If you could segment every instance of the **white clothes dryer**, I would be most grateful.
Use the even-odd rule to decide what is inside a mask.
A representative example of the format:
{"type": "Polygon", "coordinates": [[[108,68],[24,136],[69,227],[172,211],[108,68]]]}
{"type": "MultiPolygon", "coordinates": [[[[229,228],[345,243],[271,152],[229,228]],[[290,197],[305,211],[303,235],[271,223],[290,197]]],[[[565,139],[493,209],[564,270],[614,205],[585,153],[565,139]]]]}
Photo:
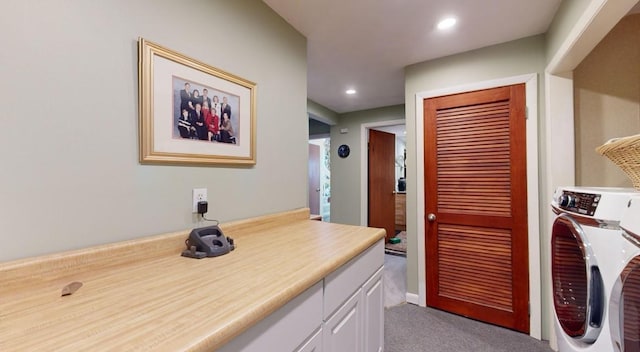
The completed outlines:
{"type": "Polygon", "coordinates": [[[552,289],[555,318],[555,329],[560,352],[614,352],[608,317],[608,299],[622,268],[622,261],[611,258],[618,258],[626,245],[619,224],[631,198],[640,194],[632,189],[606,188],[560,187],[555,191],[552,209],[557,215],[552,227],[551,252],[552,289]]]}
{"type": "Polygon", "coordinates": [[[625,245],[618,259],[621,260],[622,268],[613,287],[609,304],[611,336],[615,351],[634,352],[640,351],[640,197],[635,197],[630,201],[628,210],[624,213],[620,225],[625,245]]]}

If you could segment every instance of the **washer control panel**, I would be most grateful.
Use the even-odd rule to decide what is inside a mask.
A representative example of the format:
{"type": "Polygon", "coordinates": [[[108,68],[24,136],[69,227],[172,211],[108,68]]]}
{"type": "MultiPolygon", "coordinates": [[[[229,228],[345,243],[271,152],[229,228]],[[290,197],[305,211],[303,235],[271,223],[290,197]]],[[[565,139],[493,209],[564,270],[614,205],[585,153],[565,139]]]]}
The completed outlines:
{"type": "Polygon", "coordinates": [[[584,193],[564,190],[562,194],[556,200],[560,208],[564,210],[584,215],[593,216],[601,198],[601,194],[584,193]]]}

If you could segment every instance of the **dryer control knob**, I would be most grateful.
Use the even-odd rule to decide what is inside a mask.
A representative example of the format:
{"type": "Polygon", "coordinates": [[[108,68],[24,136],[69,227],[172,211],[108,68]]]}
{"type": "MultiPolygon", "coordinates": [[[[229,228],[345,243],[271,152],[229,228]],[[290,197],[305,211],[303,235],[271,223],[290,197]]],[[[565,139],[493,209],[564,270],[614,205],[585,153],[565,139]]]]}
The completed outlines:
{"type": "Polygon", "coordinates": [[[560,206],[563,207],[567,206],[568,202],[568,196],[564,194],[558,197],[557,201],[560,206]]]}
{"type": "Polygon", "coordinates": [[[576,203],[575,197],[574,197],[570,195],[562,194],[558,199],[558,204],[562,207],[574,207],[576,203]]]}

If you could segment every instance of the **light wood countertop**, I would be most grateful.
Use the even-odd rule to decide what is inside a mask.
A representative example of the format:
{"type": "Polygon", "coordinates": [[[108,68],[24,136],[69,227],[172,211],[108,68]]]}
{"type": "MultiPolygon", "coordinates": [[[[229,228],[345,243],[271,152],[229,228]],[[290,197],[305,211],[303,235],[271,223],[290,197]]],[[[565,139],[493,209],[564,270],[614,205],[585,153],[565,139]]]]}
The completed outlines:
{"type": "Polygon", "coordinates": [[[309,220],[308,208],[219,225],[226,236],[234,237],[237,249],[223,256],[196,260],[179,256],[190,230],[58,254],[4,263],[0,263],[0,351],[99,351],[104,350],[127,351],[211,351],[221,346],[276,310],[336,269],[384,237],[385,230],[327,223],[309,220]],[[72,295],[61,297],[62,288],[75,280],[84,285],[72,295]]]}

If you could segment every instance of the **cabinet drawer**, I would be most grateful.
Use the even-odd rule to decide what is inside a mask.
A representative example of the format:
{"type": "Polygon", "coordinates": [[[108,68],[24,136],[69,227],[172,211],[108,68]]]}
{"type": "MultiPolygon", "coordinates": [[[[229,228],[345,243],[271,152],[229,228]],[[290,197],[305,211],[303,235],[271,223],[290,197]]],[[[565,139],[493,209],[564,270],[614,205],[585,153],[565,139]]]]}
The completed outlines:
{"type": "Polygon", "coordinates": [[[384,265],[384,242],[380,240],[362,253],[326,277],[324,281],[324,313],[323,317],[325,321],[331,315],[379,269],[384,265]]]}
{"type": "Polygon", "coordinates": [[[322,320],[322,280],[316,284],[249,329],[218,350],[224,352],[236,352],[293,351],[318,329],[322,320]]]}

